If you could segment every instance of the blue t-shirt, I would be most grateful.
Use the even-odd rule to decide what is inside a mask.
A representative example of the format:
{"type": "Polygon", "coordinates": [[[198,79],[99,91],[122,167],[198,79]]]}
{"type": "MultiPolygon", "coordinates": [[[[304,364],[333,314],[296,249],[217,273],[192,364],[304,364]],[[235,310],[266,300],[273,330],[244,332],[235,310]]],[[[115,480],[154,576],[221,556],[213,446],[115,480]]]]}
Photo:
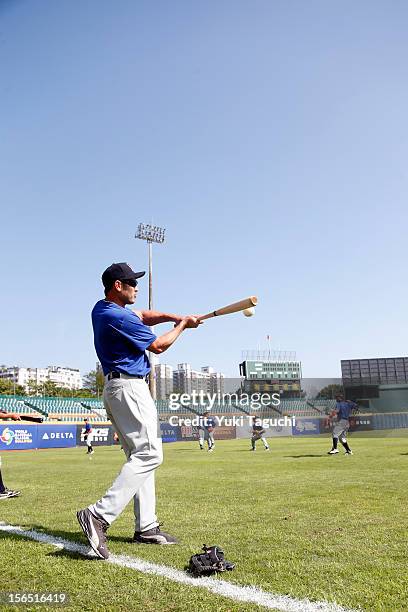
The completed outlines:
{"type": "Polygon", "coordinates": [[[85,423],[85,432],[87,432],[91,431],[92,427],[90,423],[85,423]]]}
{"type": "Polygon", "coordinates": [[[116,371],[130,375],[146,375],[150,370],[150,363],[145,351],[156,338],[149,327],[145,325],[135,313],[128,309],[106,300],[99,300],[92,310],[92,319],[95,349],[105,375],[112,371],[116,371]]]}
{"type": "Polygon", "coordinates": [[[349,419],[351,411],[354,409],[359,407],[354,402],[348,401],[340,401],[342,402],[337,401],[336,404],[336,409],[339,421],[340,420],[345,419],[349,419]]]}

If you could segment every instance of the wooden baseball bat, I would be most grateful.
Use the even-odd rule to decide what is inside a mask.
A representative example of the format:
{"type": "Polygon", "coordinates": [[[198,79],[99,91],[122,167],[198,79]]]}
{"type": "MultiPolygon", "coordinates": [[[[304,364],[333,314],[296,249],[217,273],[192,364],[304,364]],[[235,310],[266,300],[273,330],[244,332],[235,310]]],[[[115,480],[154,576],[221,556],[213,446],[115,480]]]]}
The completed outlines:
{"type": "Polygon", "coordinates": [[[204,315],[199,316],[198,319],[202,321],[203,320],[218,316],[229,314],[241,311],[252,307],[257,305],[258,301],[257,296],[251,296],[238,302],[233,303],[214,311],[204,315]]]}

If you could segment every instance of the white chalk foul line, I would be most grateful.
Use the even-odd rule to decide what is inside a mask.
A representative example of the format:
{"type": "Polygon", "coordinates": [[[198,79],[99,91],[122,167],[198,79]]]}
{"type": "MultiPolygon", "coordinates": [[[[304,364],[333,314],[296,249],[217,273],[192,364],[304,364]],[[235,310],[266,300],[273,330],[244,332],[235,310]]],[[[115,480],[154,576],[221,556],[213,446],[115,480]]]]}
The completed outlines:
{"type": "MultiPolygon", "coordinates": [[[[238,585],[216,578],[195,578],[182,571],[163,565],[151,563],[141,559],[120,555],[111,554],[108,560],[102,562],[132,569],[143,573],[156,575],[178,583],[187,585],[197,588],[203,588],[215,594],[237,601],[256,604],[265,608],[285,612],[357,612],[343,607],[337,604],[328,602],[313,602],[307,599],[298,599],[288,596],[267,592],[255,587],[238,585]]],[[[18,526],[14,526],[0,522],[0,531],[9,533],[27,538],[62,549],[95,558],[89,547],[71,541],[33,530],[25,530],[18,526]]]]}

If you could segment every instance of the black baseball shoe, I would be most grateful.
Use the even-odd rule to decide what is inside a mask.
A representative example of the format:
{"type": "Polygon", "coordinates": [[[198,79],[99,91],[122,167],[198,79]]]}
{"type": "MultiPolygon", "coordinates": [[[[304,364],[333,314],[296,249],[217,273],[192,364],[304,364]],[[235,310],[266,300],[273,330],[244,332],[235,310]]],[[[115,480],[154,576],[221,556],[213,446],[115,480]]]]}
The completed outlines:
{"type": "Polygon", "coordinates": [[[106,559],[109,557],[109,552],[106,543],[106,531],[109,525],[104,519],[95,517],[88,508],[86,508],[77,512],[77,519],[91,547],[99,558],[106,559]]]}
{"type": "Polygon", "coordinates": [[[178,544],[178,540],[173,536],[160,530],[160,525],[154,528],[141,532],[135,532],[133,539],[134,544],[135,543],[152,544],[163,545],[178,544]]]}
{"type": "Polygon", "coordinates": [[[10,498],[17,497],[21,494],[20,491],[16,490],[10,490],[6,488],[4,491],[5,492],[0,493],[0,499],[6,499],[10,498]]]}

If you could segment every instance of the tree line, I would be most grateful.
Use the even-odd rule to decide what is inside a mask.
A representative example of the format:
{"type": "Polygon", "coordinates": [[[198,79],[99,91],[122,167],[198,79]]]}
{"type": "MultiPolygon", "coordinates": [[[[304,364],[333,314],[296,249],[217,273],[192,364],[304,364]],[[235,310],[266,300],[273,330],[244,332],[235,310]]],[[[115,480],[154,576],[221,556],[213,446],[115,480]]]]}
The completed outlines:
{"type": "Polygon", "coordinates": [[[27,385],[27,389],[21,385],[15,384],[12,380],[0,378],[0,395],[21,396],[65,397],[101,397],[104,384],[104,377],[101,370],[92,370],[83,376],[83,388],[79,389],[69,389],[62,387],[51,381],[44,381],[44,383],[38,383],[35,381],[29,381],[27,385]]]}

